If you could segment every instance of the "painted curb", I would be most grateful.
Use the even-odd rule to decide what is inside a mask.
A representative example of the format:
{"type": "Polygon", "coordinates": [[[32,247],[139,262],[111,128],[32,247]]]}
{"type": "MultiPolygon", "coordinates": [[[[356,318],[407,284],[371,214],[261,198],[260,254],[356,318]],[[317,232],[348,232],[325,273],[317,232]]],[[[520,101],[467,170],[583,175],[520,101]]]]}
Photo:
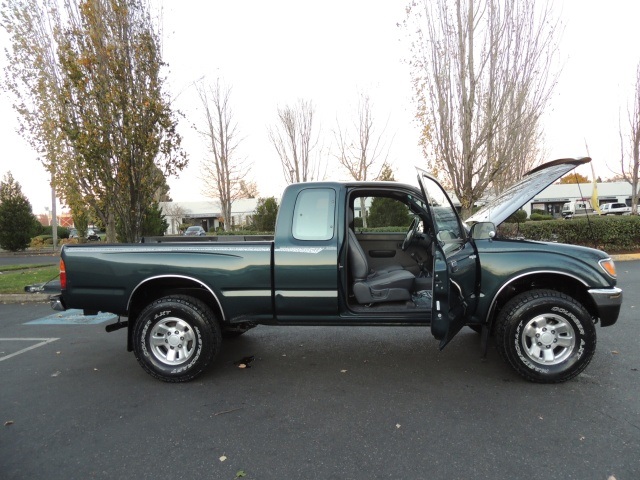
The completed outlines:
{"type": "Polygon", "coordinates": [[[5,304],[12,303],[29,303],[48,302],[51,294],[36,293],[23,293],[21,294],[0,294],[0,302],[5,304]]]}

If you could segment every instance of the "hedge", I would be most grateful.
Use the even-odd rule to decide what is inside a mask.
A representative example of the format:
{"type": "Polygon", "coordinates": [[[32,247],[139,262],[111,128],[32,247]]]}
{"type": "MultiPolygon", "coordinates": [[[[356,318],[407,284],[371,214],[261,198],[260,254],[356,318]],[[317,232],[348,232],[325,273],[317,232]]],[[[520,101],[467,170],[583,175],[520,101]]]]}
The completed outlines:
{"type": "Polygon", "coordinates": [[[530,222],[518,224],[508,224],[504,223],[498,227],[498,235],[507,238],[524,238],[533,240],[550,241],[593,247],[611,252],[619,252],[640,250],[640,216],[593,216],[586,218],[576,218],[569,220],[553,220],[530,222]]]}

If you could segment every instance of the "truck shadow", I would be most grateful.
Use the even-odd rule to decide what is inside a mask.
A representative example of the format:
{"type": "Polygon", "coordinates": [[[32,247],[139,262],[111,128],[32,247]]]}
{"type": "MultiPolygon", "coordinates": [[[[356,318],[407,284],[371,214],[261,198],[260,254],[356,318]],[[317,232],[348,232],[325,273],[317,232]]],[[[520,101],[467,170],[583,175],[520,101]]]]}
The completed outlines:
{"type": "Polygon", "coordinates": [[[251,376],[267,380],[285,376],[290,379],[312,377],[318,380],[329,381],[337,376],[359,381],[392,382],[400,381],[451,382],[452,378],[467,381],[479,378],[500,381],[512,381],[520,379],[499,356],[490,341],[487,358],[483,359],[479,334],[467,329],[463,331],[441,352],[437,342],[426,327],[282,327],[260,326],[237,338],[223,341],[222,349],[213,366],[205,373],[205,377],[234,375],[243,370],[251,370],[251,376]]]}

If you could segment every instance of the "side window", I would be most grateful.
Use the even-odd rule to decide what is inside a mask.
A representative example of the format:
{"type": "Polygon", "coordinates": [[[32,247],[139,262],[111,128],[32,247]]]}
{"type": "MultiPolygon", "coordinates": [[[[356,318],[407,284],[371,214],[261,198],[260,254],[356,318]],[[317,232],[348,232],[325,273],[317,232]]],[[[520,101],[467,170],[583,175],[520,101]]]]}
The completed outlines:
{"type": "MultiPolygon", "coordinates": [[[[407,205],[401,201],[393,198],[381,197],[367,197],[365,206],[367,231],[377,231],[381,232],[398,231],[405,232],[407,227],[411,224],[413,217],[407,205]]],[[[356,211],[361,204],[358,199],[355,203],[356,211]]],[[[362,220],[358,226],[365,226],[362,220]]]]}
{"type": "Polygon", "coordinates": [[[333,189],[315,188],[309,188],[300,192],[297,198],[294,213],[292,232],[294,238],[300,240],[330,240],[334,236],[335,200],[335,193],[333,189]]]}

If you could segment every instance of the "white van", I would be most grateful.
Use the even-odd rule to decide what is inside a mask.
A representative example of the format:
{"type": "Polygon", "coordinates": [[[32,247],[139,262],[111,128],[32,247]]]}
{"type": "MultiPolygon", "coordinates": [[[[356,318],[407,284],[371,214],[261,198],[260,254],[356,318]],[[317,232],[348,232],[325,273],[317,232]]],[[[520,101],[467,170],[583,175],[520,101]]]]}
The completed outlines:
{"type": "Polygon", "coordinates": [[[576,216],[583,216],[587,215],[594,214],[594,210],[589,200],[579,200],[575,201],[564,203],[562,210],[562,216],[567,219],[572,218],[576,216]]]}

